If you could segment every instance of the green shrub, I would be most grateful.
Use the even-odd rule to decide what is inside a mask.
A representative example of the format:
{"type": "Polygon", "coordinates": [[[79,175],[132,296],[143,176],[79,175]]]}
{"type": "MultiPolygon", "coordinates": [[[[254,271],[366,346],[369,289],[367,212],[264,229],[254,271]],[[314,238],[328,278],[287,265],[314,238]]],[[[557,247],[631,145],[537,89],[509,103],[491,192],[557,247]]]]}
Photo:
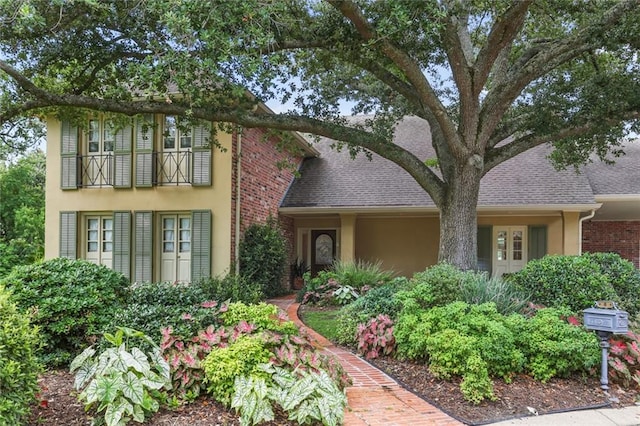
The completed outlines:
{"type": "Polygon", "coordinates": [[[598,340],[594,333],[588,332],[582,327],[568,323],[566,319],[570,316],[571,312],[566,309],[545,308],[538,311],[535,316],[525,321],[517,321],[512,324],[519,347],[523,350],[526,359],[525,368],[535,379],[545,382],[556,376],[565,377],[575,372],[586,373],[599,364],[600,352],[598,340]]]}
{"type": "Polygon", "coordinates": [[[287,257],[286,242],[275,219],[270,217],[264,224],[255,224],[248,227],[240,244],[239,251],[240,274],[248,281],[260,284],[262,291],[266,297],[273,297],[283,294],[286,290],[283,286],[283,281],[286,275],[287,257]]]}
{"type": "Polygon", "coordinates": [[[586,256],[564,256],[548,255],[540,259],[530,261],[522,270],[511,275],[508,279],[514,283],[517,289],[531,294],[531,300],[535,303],[550,307],[569,307],[572,311],[577,312],[592,306],[596,300],[607,300],[620,301],[608,276],[602,273],[599,265],[586,256]]]}
{"type": "Polygon", "coordinates": [[[165,282],[159,283],[146,283],[134,285],[131,290],[127,305],[115,311],[111,327],[124,326],[139,330],[153,338],[156,343],[160,341],[162,328],[171,327],[174,333],[183,336],[193,336],[210,325],[219,323],[218,317],[220,304],[208,299],[205,291],[199,285],[180,284],[165,282]]]}
{"type": "Polygon", "coordinates": [[[393,322],[387,315],[380,315],[371,319],[365,324],[358,324],[357,335],[358,344],[357,349],[359,354],[363,355],[367,359],[371,359],[379,357],[381,355],[391,355],[395,350],[395,339],[393,335],[393,322]]]}
{"type": "Polygon", "coordinates": [[[430,370],[436,375],[447,379],[455,375],[461,375],[466,383],[463,393],[465,398],[476,403],[485,398],[493,398],[492,387],[486,387],[490,376],[500,376],[508,382],[512,374],[521,371],[524,363],[524,356],[517,346],[508,318],[498,312],[494,304],[470,305],[463,302],[456,302],[443,306],[409,312],[403,311],[397,320],[394,332],[399,356],[419,360],[428,360],[430,370]],[[469,364],[470,359],[475,360],[469,364]]]}
{"type": "Polygon", "coordinates": [[[67,362],[84,347],[91,338],[102,333],[110,323],[114,312],[126,299],[126,294],[129,283],[123,275],[103,266],[98,266],[87,261],[58,258],[31,265],[16,268],[0,282],[13,292],[15,301],[20,309],[31,312],[33,323],[39,326],[45,344],[43,360],[49,365],[61,365],[67,362]]]}
{"type": "Polygon", "coordinates": [[[490,277],[486,274],[478,273],[472,279],[464,280],[461,290],[460,296],[462,301],[471,304],[481,304],[490,302],[495,304],[498,311],[506,316],[511,313],[520,312],[526,307],[529,301],[529,295],[519,290],[509,281],[496,277],[490,277]]]}
{"type": "MultiPolygon", "coordinates": [[[[305,296],[309,293],[315,293],[318,300],[324,299],[328,299],[332,296],[328,292],[329,290],[325,291],[324,289],[330,281],[337,283],[337,276],[332,270],[323,270],[318,272],[316,276],[312,278],[310,272],[303,273],[304,283],[304,287],[296,294],[296,300],[301,303],[305,300],[305,296]]],[[[338,287],[335,286],[329,286],[331,291],[338,287]]]]}
{"type": "Polygon", "coordinates": [[[298,327],[292,321],[288,321],[285,315],[280,313],[279,309],[275,305],[263,303],[255,305],[246,305],[240,302],[229,304],[226,311],[221,314],[221,318],[225,326],[233,326],[243,321],[250,324],[254,324],[258,330],[269,330],[287,334],[298,334],[298,327]]]}
{"type": "Polygon", "coordinates": [[[588,258],[600,267],[601,273],[605,275],[613,287],[620,300],[620,308],[626,310],[632,317],[640,313],[640,271],[634,267],[632,263],[615,253],[586,253],[581,256],[588,258]]]}
{"type": "Polygon", "coordinates": [[[371,319],[379,315],[386,315],[393,319],[397,317],[401,307],[400,301],[395,297],[396,293],[406,285],[405,280],[397,278],[390,283],[371,289],[362,296],[350,304],[340,309],[337,318],[338,325],[336,332],[336,341],[341,344],[346,345],[353,345],[357,342],[356,335],[358,324],[365,323],[371,319]]]}
{"type": "Polygon", "coordinates": [[[331,379],[324,371],[313,373],[303,371],[297,373],[273,366],[269,364],[265,364],[258,367],[270,376],[266,378],[253,376],[235,378],[235,391],[230,405],[240,413],[242,425],[253,425],[274,419],[273,405],[277,405],[289,414],[289,419],[294,421],[298,424],[303,424],[320,422],[324,425],[336,426],[342,424],[347,401],[346,395],[331,379]]]}
{"type": "Polygon", "coordinates": [[[420,308],[426,308],[438,306],[442,306],[461,299],[461,291],[466,281],[475,279],[475,273],[468,271],[462,271],[451,265],[445,263],[442,263],[429,267],[425,271],[416,273],[411,280],[411,288],[398,294],[397,297],[402,301],[404,308],[410,310],[420,308]]]}
{"type": "Polygon", "coordinates": [[[234,391],[235,377],[249,376],[263,377],[267,376],[264,372],[260,372],[259,365],[268,362],[272,354],[266,347],[265,341],[258,336],[242,336],[226,347],[213,348],[202,363],[205,374],[205,382],[207,386],[207,391],[217,400],[226,405],[230,404],[234,391]]]}
{"type": "Polygon", "coordinates": [[[162,390],[169,390],[171,386],[169,366],[160,354],[160,350],[149,337],[138,331],[120,327],[114,335],[106,333],[104,337],[112,346],[95,357],[96,350],[90,346],[74,359],[70,367],[71,373],[75,372],[74,388],[81,392],[78,396],[79,400],[84,401],[87,410],[97,404],[97,413],[104,411],[104,420],[107,426],[124,426],[132,420],[141,423],[160,408],[159,400],[163,399],[162,390]],[[146,353],[133,344],[133,342],[144,342],[146,346],[151,345],[152,350],[146,353]]]}
{"type": "Polygon", "coordinates": [[[227,301],[236,302],[242,302],[248,304],[257,303],[264,299],[261,284],[256,281],[247,280],[243,275],[228,274],[223,277],[213,277],[201,279],[195,284],[200,287],[203,291],[207,300],[215,300],[221,302],[227,301]]]}
{"type": "Polygon", "coordinates": [[[336,276],[337,281],[343,286],[349,286],[354,288],[357,292],[361,292],[365,287],[376,287],[390,282],[393,276],[393,271],[384,271],[382,270],[380,261],[373,263],[359,260],[356,262],[346,262],[338,261],[334,262],[332,269],[336,276]]]}
{"type": "Polygon", "coordinates": [[[32,403],[36,401],[36,394],[38,390],[37,378],[42,369],[36,355],[39,344],[39,335],[37,327],[32,327],[27,315],[19,312],[14,303],[10,299],[10,293],[0,285],[0,424],[24,424],[32,403]]]}

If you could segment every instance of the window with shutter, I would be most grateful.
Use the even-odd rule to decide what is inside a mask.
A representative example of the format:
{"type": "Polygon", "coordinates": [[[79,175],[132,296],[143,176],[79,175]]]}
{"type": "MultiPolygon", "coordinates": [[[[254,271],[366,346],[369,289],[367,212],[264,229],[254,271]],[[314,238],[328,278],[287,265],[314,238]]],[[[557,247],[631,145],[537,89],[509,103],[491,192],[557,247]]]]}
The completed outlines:
{"type": "Polygon", "coordinates": [[[211,186],[212,184],[211,174],[212,160],[211,137],[211,127],[209,123],[206,123],[195,127],[193,131],[193,146],[192,163],[193,167],[192,186],[211,186]]]}
{"type": "Polygon", "coordinates": [[[152,265],[153,253],[153,213],[149,211],[139,211],[134,213],[134,231],[135,235],[134,250],[134,278],[135,282],[151,282],[153,275],[152,265]]]}
{"type": "Polygon", "coordinates": [[[114,146],[114,187],[119,188],[130,188],[132,181],[131,177],[132,157],[132,125],[127,125],[117,131],[115,135],[114,146]]]}
{"type": "Polygon", "coordinates": [[[211,271],[211,210],[197,210],[192,212],[192,230],[191,253],[191,277],[192,281],[196,281],[201,278],[210,277],[211,271]]]}
{"type": "Polygon", "coordinates": [[[77,212],[60,212],[60,238],[59,257],[74,259],[77,259],[77,212]]]}
{"type": "Polygon", "coordinates": [[[113,269],[118,272],[122,273],[127,279],[131,280],[131,275],[130,271],[131,267],[131,258],[130,254],[131,248],[131,214],[127,211],[118,211],[113,214],[114,229],[113,242],[113,269]]]}
{"type": "Polygon", "coordinates": [[[61,189],[65,190],[72,189],[77,189],[79,186],[79,175],[78,171],[79,167],[78,154],[78,127],[67,120],[61,121],[61,189]]]}
{"type": "Polygon", "coordinates": [[[135,146],[136,150],[135,157],[135,183],[136,187],[151,187],[156,183],[155,168],[154,144],[156,127],[155,128],[154,117],[150,114],[137,117],[135,128],[135,146]]]}
{"type": "Polygon", "coordinates": [[[528,249],[529,251],[529,260],[538,259],[544,257],[547,253],[547,226],[530,226],[529,229],[529,237],[528,241],[529,245],[528,249]]]}

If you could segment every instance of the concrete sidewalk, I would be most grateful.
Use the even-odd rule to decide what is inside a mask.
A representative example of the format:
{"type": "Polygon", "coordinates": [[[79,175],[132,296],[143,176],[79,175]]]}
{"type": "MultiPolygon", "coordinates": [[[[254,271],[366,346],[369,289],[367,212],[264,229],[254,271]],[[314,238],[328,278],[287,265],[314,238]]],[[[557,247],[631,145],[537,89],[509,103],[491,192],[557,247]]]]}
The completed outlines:
{"type": "MultiPolygon", "coordinates": [[[[294,296],[268,300],[284,310],[289,318],[307,331],[316,346],[320,348],[326,353],[336,357],[352,379],[353,385],[347,388],[348,408],[345,412],[344,426],[460,426],[464,424],[417,396],[401,387],[396,381],[355,354],[338,347],[316,332],[304,326],[297,314],[299,304],[295,302],[294,296]]],[[[620,409],[605,409],[587,410],[527,417],[492,423],[492,425],[539,426],[555,425],[562,426],[640,426],[640,406],[633,406],[620,409]]]]}
{"type": "Polygon", "coordinates": [[[508,425],[519,426],[545,426],[549,425],[568,426],[635,426],[640,425],[640,406],[631,406],[626,408],[585,410],[522,418],[493,423],[494,426],[504,426],[508,425]]]}

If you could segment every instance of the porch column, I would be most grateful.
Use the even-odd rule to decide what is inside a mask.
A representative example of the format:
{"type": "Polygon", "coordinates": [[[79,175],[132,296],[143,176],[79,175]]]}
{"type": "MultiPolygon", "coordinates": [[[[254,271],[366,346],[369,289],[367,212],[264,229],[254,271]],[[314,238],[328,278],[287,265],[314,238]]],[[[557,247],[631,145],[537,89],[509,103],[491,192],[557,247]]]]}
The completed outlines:
{"type": "Polygon", "coordinates": [[[341,223],[340,234],[340,260],[344,262],[351,262],[355,260],[355,236],[356,214],[340,214],[341,223]]]}
{"type": "Polygon", "coordinates": [[[579,230],[580,223],[579,225],[580,212],[575,212],[563,211],[563,255],[578,255],[580,251],[579,230]]]}

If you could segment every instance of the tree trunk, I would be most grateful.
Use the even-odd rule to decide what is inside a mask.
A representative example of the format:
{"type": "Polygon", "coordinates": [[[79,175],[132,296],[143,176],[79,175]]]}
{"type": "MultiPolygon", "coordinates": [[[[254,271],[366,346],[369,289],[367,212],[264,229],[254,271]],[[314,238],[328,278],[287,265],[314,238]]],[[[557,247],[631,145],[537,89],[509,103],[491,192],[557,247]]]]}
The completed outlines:
{"type": "Polygon", "coordinates": [[[473,165],[466,164],[456,167],[456,171],[447,185],[447,192],[443,205],[439,206],[440,214],[440,221],[439,262],[447,262],[464,270],[477,269],[477,208],[480,184],[481,170],[473,165]]]}

